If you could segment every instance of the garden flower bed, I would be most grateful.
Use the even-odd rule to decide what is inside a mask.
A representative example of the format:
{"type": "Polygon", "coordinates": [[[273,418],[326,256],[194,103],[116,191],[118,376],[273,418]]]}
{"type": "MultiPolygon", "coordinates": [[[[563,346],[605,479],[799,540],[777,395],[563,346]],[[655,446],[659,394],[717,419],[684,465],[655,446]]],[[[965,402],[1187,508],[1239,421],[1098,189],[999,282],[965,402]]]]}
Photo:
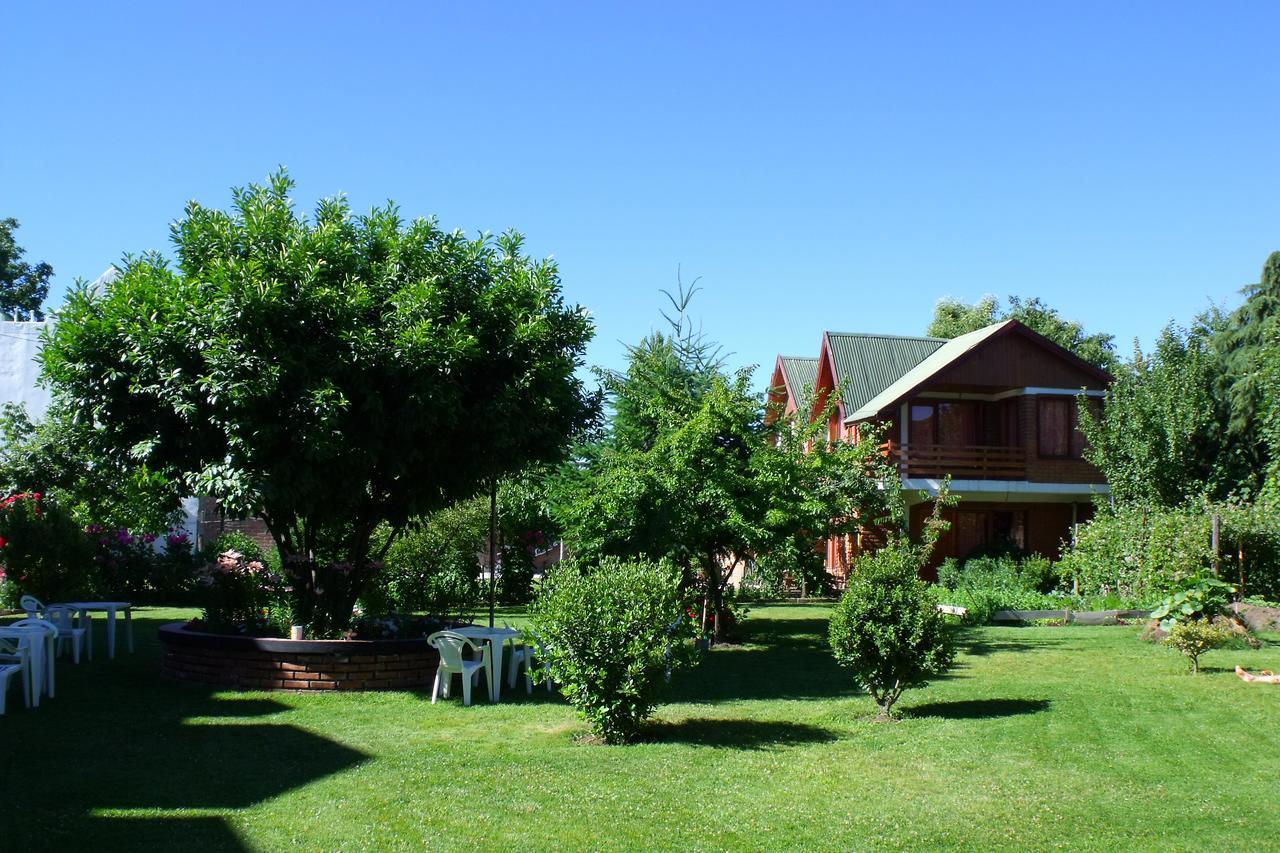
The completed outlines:
{"type": "Polygon", "coordinates": [[[174,622],[159,627],[159,637],[162,649],[161,675],[173,680],[246,690],[285,690],[292,691],[341,690],[345,691],[427,689],[439,664],[439,654],[428,645],[426,638],[373,640],[294,640],[214,634],[189,628],[189,623],[174,622]]]}

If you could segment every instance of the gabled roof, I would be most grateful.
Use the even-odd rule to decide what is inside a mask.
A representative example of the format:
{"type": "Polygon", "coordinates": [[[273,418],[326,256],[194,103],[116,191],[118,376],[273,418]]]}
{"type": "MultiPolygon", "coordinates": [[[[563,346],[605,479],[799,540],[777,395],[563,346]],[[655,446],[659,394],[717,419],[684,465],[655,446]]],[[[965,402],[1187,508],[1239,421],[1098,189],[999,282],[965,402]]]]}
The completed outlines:
{"type": "Polygon", "coordinates": [[[871,399],[949,342],[944,339],[927,337],[910,337],[874,334],[826,332],[824,336],[826,349],[830,354],[833,363],[835,383],[844,383],[844,393],[841,403],[844,412],[859,410],[871,399]]]}
{"type": "Polygon", "coordinates": [[[1014,320],[1006,320],[968,333],[946,342],[920,362],[859,406],[845,419],[845,423],[852,423],[872,417],[903,400],[922,385],[994,337],[1010,333],[1021,334],[1105,382],[1111,381],[1112,377],[1101,369],[1082,360],[1078,356],[1014,320]]]}
{"type": "Polygon", "coordinates": [[[788,395],[794,402],[806,388],[812,393],[815,383],[819,359],[815,357],[791,356],[778,356],[778,363],[781,368],[788,395]]]}

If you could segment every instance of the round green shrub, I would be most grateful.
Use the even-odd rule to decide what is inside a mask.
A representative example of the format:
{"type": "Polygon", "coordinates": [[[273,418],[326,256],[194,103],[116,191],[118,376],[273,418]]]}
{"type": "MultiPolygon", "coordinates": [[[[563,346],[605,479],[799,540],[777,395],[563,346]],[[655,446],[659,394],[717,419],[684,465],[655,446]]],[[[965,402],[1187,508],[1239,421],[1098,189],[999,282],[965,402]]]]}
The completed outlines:
{"type": "Polygon", "coordinates": [[[832,614],[829,626],[829,641],[836,660],[851,671],[856,684],[869,692],[879,708],[879,720],[892,719],[892,707],[905,689],[924,684],[928,678],[939,675],[951,666],[954,656],[943,618],[936,609],[935,596],[919,577],[919,555],[908,546],[897,545],[857,559],[852,566],[848,586],[832,614]]]}
{"type": "Polygon", "coordinates": [[[681,572],[668,562],[624,561],[608,558],[584,572],[572,564],[562,564],[549,573],[533,602],[531,614],[534,630],[553,680],[586,721],[593,734],[608,744],[632,742],[653,710],[672,671],[690,661],[695,626],[690,601],[682,588],[681,572]]]}

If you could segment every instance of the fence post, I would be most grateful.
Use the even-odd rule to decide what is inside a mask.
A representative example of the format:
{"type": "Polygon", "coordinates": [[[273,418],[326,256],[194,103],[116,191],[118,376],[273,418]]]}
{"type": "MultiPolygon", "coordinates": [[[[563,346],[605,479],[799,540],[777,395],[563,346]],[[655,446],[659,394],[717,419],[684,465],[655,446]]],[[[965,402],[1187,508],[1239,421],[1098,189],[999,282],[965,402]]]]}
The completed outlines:
{"type": "Polygon", "coordinates": [[[1220,550],[1220,513],[1214,512],[1212,516],[1211,537],[1212,563],[1215,576],[1220,576],[1220,563],[1221,557],[1220,550]]]}

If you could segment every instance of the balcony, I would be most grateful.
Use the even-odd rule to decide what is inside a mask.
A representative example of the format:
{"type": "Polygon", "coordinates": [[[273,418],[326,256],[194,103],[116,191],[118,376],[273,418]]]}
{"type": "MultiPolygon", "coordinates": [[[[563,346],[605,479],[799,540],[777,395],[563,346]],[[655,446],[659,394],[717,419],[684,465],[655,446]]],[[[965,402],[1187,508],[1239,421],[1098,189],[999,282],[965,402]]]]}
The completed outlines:
{"type": "Polygon", "coordinates": [[[902,446],[898,456],[899,467],[905,478],[941,478],[948,475],[957,480],[1026,480],[1027,476],[1025,450],[1020,447],[998,446],[960,446],[910,443],[902,446]]]}

